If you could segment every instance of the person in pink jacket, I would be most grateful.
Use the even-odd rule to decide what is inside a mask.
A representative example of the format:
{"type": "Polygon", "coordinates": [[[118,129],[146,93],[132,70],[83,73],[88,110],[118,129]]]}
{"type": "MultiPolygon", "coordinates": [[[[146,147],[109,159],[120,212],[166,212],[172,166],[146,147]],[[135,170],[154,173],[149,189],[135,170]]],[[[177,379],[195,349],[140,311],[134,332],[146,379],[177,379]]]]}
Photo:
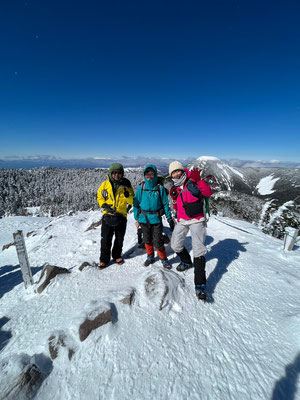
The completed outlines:
{"type": "Polygon", "coordinates": [[[194,279],[196,295],[199,299],[206,300],[206,293],[205,289],[206,281],[205,266],[206,262],[205,255],[207,251],[204,244],[206,235],[206,224],[204,212],[205,202],[202,196],[209,197],[213,194],[210,187],[200,176],[200,170],[196,169],[190,171],[184,168],[181,163],[177,161],[173,161],[169,166],[169,173],[173,182],[173,186],[170,191],[174,209],[177,213],[177,223],[173,232],[171,240],[171,246],[182,262],[175,268],[179,271],[183,271],[194,266],[194,279]],[[185,238],[189,230],[191,232],[193,255],[194,257],[193,264],[189,253],[184,245],[185,238]]]}

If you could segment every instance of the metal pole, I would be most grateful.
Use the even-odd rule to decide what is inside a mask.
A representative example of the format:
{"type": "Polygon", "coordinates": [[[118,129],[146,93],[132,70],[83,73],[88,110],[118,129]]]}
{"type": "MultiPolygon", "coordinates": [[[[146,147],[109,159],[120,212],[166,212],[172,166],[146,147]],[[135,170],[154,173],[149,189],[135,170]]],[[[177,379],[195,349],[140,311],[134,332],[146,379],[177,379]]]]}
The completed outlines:
{"type": "Polygon", "coordinates": [[[21,270],[25,287],[26,288],[31,285],[33,284],[33,280],[31,271],[28,258],[27,252],[24,239],[23,232],[19,230],[13,234],[14,239],[18,257],[21,270]]]}

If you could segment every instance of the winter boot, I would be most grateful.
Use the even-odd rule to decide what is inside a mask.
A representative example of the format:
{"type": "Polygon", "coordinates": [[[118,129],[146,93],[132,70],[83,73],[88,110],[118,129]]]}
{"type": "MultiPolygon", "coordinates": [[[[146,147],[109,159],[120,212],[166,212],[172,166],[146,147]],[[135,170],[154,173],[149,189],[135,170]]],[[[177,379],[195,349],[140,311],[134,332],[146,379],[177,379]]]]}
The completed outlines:
{"type": "Polygon", "coordinates": [[[182,272],[188,269],[192,268],[193,264],[191,263],[187,263],[181,262],[176,268],[176,270],[182,272]]]}
{"type": "Polygon", "coordinates": [[[202,285],[196,285],[195,288],[196,295],[199,300],[206,300],[207,296],[206,297],[206,293],[205,291],[206,287],[203,283],[202,285]]]}
{"type": "Polygon", "coordinates": [[[146,266],[146,267],[154,263],[155,261],[154,257],[154,253],[147,255],[147,258],[145,262],[144,261],[144,266],[146,266]]]}
{"type": "Polygon", "coordinates": [[[162,262],[163,268],[167,269],[171,269],[172,267],[170,263],[167,258],[161,260],[162,262]]]}

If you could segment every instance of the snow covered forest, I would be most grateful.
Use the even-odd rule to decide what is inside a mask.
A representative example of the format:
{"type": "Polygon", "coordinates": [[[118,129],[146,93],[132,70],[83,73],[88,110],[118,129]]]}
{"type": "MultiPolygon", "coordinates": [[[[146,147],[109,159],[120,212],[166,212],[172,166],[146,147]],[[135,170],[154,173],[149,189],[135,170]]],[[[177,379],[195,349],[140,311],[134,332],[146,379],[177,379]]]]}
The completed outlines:
{"type": "MultiPolygon", "coordinates": [[[[204,157],[190,164],[188,168],[197,167],[209,173],[213,172],[218,184],[210,201],[211,214],[238,219],[254,223],[262,228],[264,232],[283,239],[285,227],[299,228],[300,220],[299,215],[295,214],[295,204],[292,200],[298,192],[295,177],[300,170],[276,169],[278,176],[285,176],[281,179],[277,178],[272,180],[272,175],[265,177],[267,169],[235,169],[217,159],[204,157]],[[270,189],[263,195],[257,191],[257,186],[261,185],[266,180],[278,186],[277,190],[270,189]],[[293,177],[290,184],[287,178],[287,174],[293,177]]],[[[31,215],[55,217],[77,211],[98,210],[97,191],[102,181],[106,179],[107,169],[73,168],[56,168],[48,167],[29,170],[0,169],[0,218],[7,216],[27,216],[31,215]]],[[[125,176],[131,181],[134,191],[143,179],[143,167],[137,168],[125,168],[125,176]]],[[[165,186],[169,189],[172,183],[169,177],[165,182],[165,186]]]]}
{"type": "MultiPolygon", "coordinates": [[[[102,181],[106,179],[107,169],[96,169],[72,168],[68,169],[62,168],[39,168],[41,169],[23,170],[10,170],[6,169],[0,170],[0,185],[1,189],[0,202],[0,217],[12,215],[17,216],[25,216],[31,214],[32,212],[37,213],[41,216],[59,216],[71,211],[85,211],[98,209],[97,198],[97,191],[102,181]],[[35,210],[38,206],[39,210],[35,210]],[[35,208],[34,212],[31,208],[35,208]]],[[[126,176],[131,182],[135,190],[143,177],[141,168],[134,169],[126,169],[126,176]]]]}

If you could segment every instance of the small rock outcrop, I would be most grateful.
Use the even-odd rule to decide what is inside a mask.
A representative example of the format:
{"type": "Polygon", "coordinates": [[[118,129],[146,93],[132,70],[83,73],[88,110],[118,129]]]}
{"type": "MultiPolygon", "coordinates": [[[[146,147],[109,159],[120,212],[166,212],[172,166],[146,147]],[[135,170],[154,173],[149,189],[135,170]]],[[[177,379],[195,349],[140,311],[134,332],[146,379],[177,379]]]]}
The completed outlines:
{"type": "Polygon", "coordinates": [[[121,302],[121,303],[129,305],[132,305],[134,301],[135,295],[136,293],[134,289],[129,293],[129,294],[119,301],[121,302]]]}
{"type": "Polygon", "coordinates": [[[75,352],[75,350],[67,345],[67,340],[68,342],[67,336],[62,332],[60,333],[51,335],[48,340],[49,351],[51,359],[53,360],[57,358],[59,351],[60,348],[62,347],[66,348],[68,352],[68,356],[69,360],[71,360],[75,352]]]}
{"type": "Polygon", "coordinates": [[[2,250],[3,251],[11,247],[12,246],[14,246],[16,244],[13,242],[5,245],[3,245],[2,250]]]}
{"type": "Polygon", "coordinates": [[[3,399],[7,400],[24,399],[32,399],[41,385],[46,376],[46,375],[42,373],[38,367],[34,363],[26,366],[20,375],[13,381],[11,386],[4,395],[3,399]]]}
{"type": "Polygon", "coordinates": [[[96,229],[96,228],[100,226],[102,222],[102,219],[100,219],[100,220],[93,223],[85,230],[85,232],[96,229]]]}
{"type": "Polygon", "coordinates": [[[37,293],[42,293],[45,288],[49,285],[50,281],[54,278],[59,274],[71,273],[68,269],[55,266],[47,265],[43,268],[43,270],[41,276],[38,283],[42,284],[36,289],[37,293]]]}
{"type": "Polygon", "coordinates": [[[83,262],[79,268],[80,272],[81,271],[85,268],[90,266],[91,267],[92,266],[89,262],[85,261],[86,262],[83,262]]]}
{"type": "Polygon", "coordinates": [[[27,238],[31,236],[36,236],[36,232],[34,231],[30,231],[32,232],[28,232],[26,235],[27,238]]]}
{"type": "Polygon", "coordinates": [[[78,330],[80,341],[84,341],[88,337],[92,331],[109,323],[116,323],[118,319],[118,314],[117,309],[114,303],[110,303],[106,301],[102,300],[95,300],[86,305],[85,310],[75,319],[81,323],[78,330]]]}
{"type": "Polygon", "coordinates": [[[101,312],[96,318],[92,319],[94,320],[87,319],[80,325],[79,330],[79,335],[80,341],[84,341],[89,335],[92,331],[108,323],[113,321],[111,310],[112,309],[107,309],[109,310],[101,312]]]}

